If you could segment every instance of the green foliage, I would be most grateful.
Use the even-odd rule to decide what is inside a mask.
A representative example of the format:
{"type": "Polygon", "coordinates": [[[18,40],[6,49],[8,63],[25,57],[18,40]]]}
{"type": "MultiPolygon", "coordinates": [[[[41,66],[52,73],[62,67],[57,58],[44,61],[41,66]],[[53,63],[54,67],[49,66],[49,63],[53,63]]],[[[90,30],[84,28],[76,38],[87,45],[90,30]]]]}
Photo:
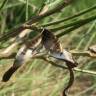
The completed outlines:
{"type": "MultiPolygon", "coordinates": [[[[0,96],[12,96],[10,95],[17,96],[59,96],[63,89],[64,84],[66,85],[68,79],[68,75],[66,74],[66,70],[62,71],[62,70],[44,62],[40,60],[32,60],[31,62],[23,66],[12,78],[8,83],[4,83],[0,82],[0,96]]],[[[12,29],[17,26],[24,23],[27,20],[38,14],[43,4],[47,5],[49,5],[57,1],[55,0],[7,0],[0,0],[1,9],[0,10],[0,35],[11,30],[12,29]],[[4,1],[8,1],[7,2],[3,4],[4,1]]],[[[89,45],[96,44],[96,20],[95,20],[85,25],[74,31],[63,36],[60,40],[65,48],[80,50],[84,50],[88,49],[89,45]]],[[[96,94],[96,76],[91,74],[76,71],[75,74],[76,79],[74,85],[71,90],[70,95],[71,96],[95,96],[96,94]]],[[[47,17],[39,22],[38,25],[43,25],[50,22],[59,20],[75,14],[96,4],[96,0],[77,0],[76,2],[71,5],[67,7],[59,13],[57,13],[48,17],[47,17]]],[[[79,65],[78,67],[83,69],[96,71],[96,60],[91,58],[85,57],[79,56],[81,57],[76,57],[77,61],[78,61],[79,65]]],[[[96,10],[92,11],[87,14],[71,20],[60,24],[47,27],[51,29],[57,27],[62,26],[66,24],[69,24],[77,20],[85,19],[89,16],[90,17],[94,15],[95,17],[96,13],[96,10]]],[[[1,77],[4,72],[11,66],[12,62],[12,60],[4,60],[0,61],[0,71],[1,77]]],[[[30,38],[34,37],[36,34],[31,33],[30,38]]],[[[7,46],[10,44],[8,43],[4,43],[3,46],[7,46]]],[[[61,32],[61,30],[56,31],[56,35],[57,34],[61,32]]],[[[62,32],[66,29],[61,29],[63,30],[62,32]]],[[[2,45],[0,45],[1,49],[2,45]]]]}

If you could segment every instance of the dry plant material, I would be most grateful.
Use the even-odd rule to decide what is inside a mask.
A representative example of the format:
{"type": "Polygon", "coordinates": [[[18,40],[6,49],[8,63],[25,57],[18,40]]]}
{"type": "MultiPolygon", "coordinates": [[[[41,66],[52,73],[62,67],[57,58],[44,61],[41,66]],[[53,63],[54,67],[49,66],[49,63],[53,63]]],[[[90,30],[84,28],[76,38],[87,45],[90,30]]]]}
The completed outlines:
{"type": "Polygon", "coordinates": [[[62,9],[74,2],[73,0],[66,0],[62,1],[64,0],[59,0],[56,6],[55,6],[51,9],[49,9],[45,11],[42,12],[42,14],[37,14],[39,15],[34,16],[29,20],[23,24],[18,27],[13,29],[11,32],[7,32],[4,34],[0,35],[0,41],[10,40],[8,39],[13,38],[17,36],[18,35],[20,35],[20,33],[24,33],[23,32],[27,34],[28,33],[30,33],[30,30],[25,28],[24,25],[33,25],[46,17],[47,17],[55,13],[60,12],[61,12],[62,9]]]}
{"type": "Polygon", "coordinates": [[[77,64],[74,60],[71,54],[72,53],[70,53],[67,51],[62,49],[62,47],[60,43],[54,34],[50,31],[46,29],[45,29],[42,34],[42,44],[44,45],[45,49],[49,51],[51,56],[59,60],[65,61],[67,66],[70,73],[70,79],[68,84],[64,90],[63,91],[63,96],[67,96],[66,93],[66,92],[72,85],[74,81],[74,74],[72,68],[76,67],[77,65],[77,64]]]}
{"type": "Polygon", "coordinates": [[[88,50],[92,52],[92,53],[96,53],[96,45],[93,45],[89,47],[88,50]]]}
{"type": "Polygon", "coordinates": [[[8,69],[8,72],[7,70],[3,76],[2,82],[3,80],[3,82],[7,82],[16,70],[21,66],[27,62],[36,54],[37,54],[37,51],[36,51],[39,45],[40,45],[41,39],[41,35],[39,35],[33,39],[29,41],[25,42],[25,44],[23,44],[17,53],[16,58],[15,56],[15,60],[12,67],[8,69]]]}
{"type": "Polygon", "coordinates": [[[66,62],[67,67],[70,73],[70,79],[67,86],[64,88],[63,92],[63,96],[67,96],[66,93],[66,92],[72,85],[74,81],[74,77],[73,68],[77,66],[77,64],[73,58],[71,53],[64,49],[62,47],[59,41],[55,35],[50,31],[46,29],[42,29],[44,30],[36,37],[31,40],[28,41],[28,40],[24,42],[24,43],[21,47],[17,53],[16,58],[15,56],[15,60],[12,67],[8,69],[3,76],[3,77],[2,81],[5,82],[7,82],[13,74],[19,67],[27,62],[31,59],[35,57],[40,51],[43,48],[39,47],[41,46],[39,45],[44,46],[45,50],[49,52],[48,53],[47,55],[51,56],[57,59],[57,60],[61,60],[65,62],[66,62]]]}

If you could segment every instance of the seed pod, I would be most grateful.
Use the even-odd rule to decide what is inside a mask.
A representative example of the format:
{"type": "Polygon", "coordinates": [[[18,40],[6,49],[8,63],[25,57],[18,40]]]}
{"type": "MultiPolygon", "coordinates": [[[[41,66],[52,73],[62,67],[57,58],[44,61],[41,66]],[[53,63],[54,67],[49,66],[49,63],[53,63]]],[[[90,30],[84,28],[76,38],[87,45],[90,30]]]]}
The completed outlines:
{"type": "Polygon", "coordinates": [[[27,62],[35,55],[36,55],[37,52],[36,49],[40,44],[41,43],[41,39],[40,35],[35,38],[27,42],[24,42],[26,43],[22,46],[21,47],[18,52],[14,61],[14,62],[13,66],[8,69],[8,72],[7,70],[3,76],[2,82],[3,80],[3,82],[7,82],[13,74],[13,73],[17,71],[18,68],[27,62]]]}

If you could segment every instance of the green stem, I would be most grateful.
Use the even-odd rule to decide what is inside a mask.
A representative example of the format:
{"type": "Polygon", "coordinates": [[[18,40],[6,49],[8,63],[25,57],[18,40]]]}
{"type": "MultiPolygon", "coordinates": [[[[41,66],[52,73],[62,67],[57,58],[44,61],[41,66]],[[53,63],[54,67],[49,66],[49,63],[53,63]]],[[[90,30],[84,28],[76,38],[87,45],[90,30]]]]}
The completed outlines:
{"type": "MultiPolygon", "coordinates": [[[[63,25],[63,26],[51,29],[48,30],[55,31],[61,30],[68,27],[70,27],[72,28],[67,29],[63,32],[62,32],[56,36],[59,37],[62,35],[63,33],[64,35],[82,26],[96,19],[96,18],[95,14],[94,16],[88,17],[88,18],[76,21],[69,24],[63,25]],[[71,26],[72,26],[73,27],[71,27],[71,26]],[[62,34],[61,35],[61,33],[62,33],[62,34]],[[59,35],[60,35],[60,36],[59,36],[59,35]]],[[[29,26],[25,25],[24,27],[28,29],[31,29],[37,31],[43,30],[38,27],[31,25],[33,26],[27,25],[29,26]]]]}
{"type": "Polygon", "coordinates": [[[28,18],[28,0],[26,0],[26,15],[25,19],[27,22],[28,18]]]}
{"type": "Polygon", "coordinates": [[[85,19],[80,20],[73,22],[70,23],[59,27],[53,28],[52,28],[49,30],[56,31],[57,31],[65,28],[75,26],[73,25],[78,26],[80,25],[81,26],[84,24],[88,23],[93,20],[96,19],[96,16],[92,16],[90,17],[89,17],[85,19]]]}
{"type": "MultiPolygon", "coordinates": [[[[15,28],[10,32],[6,32],[6,34],[0,36],[0,41],[7,40],[10,38],[14,37],[25,30],[26,29],[22,26],[26,24],[28,25],[32,25],[32,24],[37,22],[41,20],[41,19],[45,19],[44,18],[49,16],[57,12],[61,12],[59,11],[64,8],[68,5],[70,4],[70,2],[66,2],[68,3],[64,2],[64,0],[58,0],[58,4],[56,1],[56,4],[58,5],[51,7],[52,8],[43,14],[36,16],[32,17],[31,20],[28,21],[23,24],[17,28],[15,28]]],[[[76,0],[71,0],[74,1],[76,0]]],[[[73,3],[73,2],[72,1],[72,3],[73,3]]],[[[28,30],[28,32],[29,32],[29,31],[28,30]]]]}
{"type": "MultiPolygon", "coordinates": [[[[96,15],[92,16],[86,19],[83,20],[80,20],[72,23],[68,25],[71,25],[72,27],[68,29],[66,29],[65,31],[61,32],[59,34],[57,34],[57,37],[60,37],[71,32],[71,31],[76,30],[78,28],[85,25],[86,24],[96,19],[96,15]],[[74,25],[73,27],[72,25],[74,25]]],[[[64,26],[60,27],[57,30],[60,30],[63,29],[64,26]]],[[[56,29],[55,30],[56,30],[56,29]]]]}
{"type": "Polygon", "coordinates": [[[81,73],[86,73],[94,75],[96,75],[96,72],[94,71],[85,70],[83,69],[84,70],[77,68],[75,68],[74,71],[83,72],[81,73]]]}
{"type": "Polygon", "coordinates": [[[40,26],[45,27],[58,24],[63,22],[67,21],[76,17],[78,17],[82,15],[84,15],[89,12],[94,10],[95,8],[96,10],[96,3],[95,5],[91,7],[80,12],[74,15],[60,20],[53,22],[47,23],[40,26]]]}
{"type": "Polygon", "coordinates": [[[0,12],[4,6],[7,2],[9,0],[4,0],[1,6],[0,7],[0,12]]]}
{"type": "MultiPolygon", "coordinates": [[[[51,7],[49,4],[48,11],[43,14],[40,14],[42,15],[32,17],[31,20],[30,20],[27,22],[25,23],[29,25],[41,20],[42,19],[49,16],[50,15],[51,15],[57,12],[62,12],[60,10],[64,8],[65,7],[70,4],[70,2],[66,2],[68,3],[64,2],[64,0],[56,0],[58,1],[54,1],[57,3],[52,5],[51,3],[51,7]]],[[[76,0],[72,0],[70,1],[75,1],[76,0]]],[[[73,3],[74,2],[72,2],[72,3],[73,3]]]]}
{"type": "MultiPolygon", "coordinates": [[[[57,67],[64,69],[66,69],[68,68],[62,65],[60,65],[52,61],[48,60],[44,57],[40,56],[42,57],[38,57],[35,59],[41,59],[47,62],[48,63],[49,63],[54,66],[57,67]]],[[[73,70],[79,72],[85,73],[89,74],[96,75],[96,72],[94,71],[84,70],[83,68],[83,70],[78,68],[74,68],[73,70]]]]}

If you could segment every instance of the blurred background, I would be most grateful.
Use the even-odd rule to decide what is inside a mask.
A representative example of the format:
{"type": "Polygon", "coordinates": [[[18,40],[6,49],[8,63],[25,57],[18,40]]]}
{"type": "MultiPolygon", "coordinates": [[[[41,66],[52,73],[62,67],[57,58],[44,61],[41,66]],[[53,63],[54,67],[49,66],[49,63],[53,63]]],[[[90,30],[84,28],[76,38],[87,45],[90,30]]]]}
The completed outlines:
{"type": "MultiPolygon", "coordinates": [[[[69,78],[69,75],[67,70],[63,70],[53,66],[41,60],[34,59],[22,67],[12,76],[11,80],[6,83],[2,82],[0,82],[0,96],[60,96],[61,93],[68,82],[69,78]]],[[[4,34],[4,33],[8,32],[15,27],[20,25],[21,24],[22,24],[28,20],[33,16],[37,15],[41,9],[43,5],[48,5],[53,6],[50,4],[52,4],[57,0],[5,0],[7,1],[6,3],[0,11],[0,35],[4,34]]],[[[66,48],[72,50],[87,50],[90,45],[96,44],[96,20],[95,20],[91,22],[61,37],[59,39],[64,48],[66,48]]],[[[70,89],[68,93],[69,95],[67,96],[96,96],[96,75],[85,72],[74,71],[75,76],[75,80],[73,85],[70,89]]],[[[49,22],[51,22],[59,20],[73,15],[84,10],[93,6],[96,2],[96,0],[76,0],[76,1],[65,8],[61,10],[61,12],[52,15],[45,18],[38,23],[38,25],[43,25],[49,22]]],[[[78,67],[79,68],[83,70],[94,71],[95,73],[96,69],[96,59],[82,56],[75,56],[76,59],[79,64],[78,67]]],[[[95,10],[79,17],[57,25],[53,25],[46,28],[55,28],[59,26],[61,26],[65,24],[70,24],[70,22],[73,22],[77,20],[81,20],[91,16],[96,15],[96,8],[95,10]]],[[[2,76],[7,69],[13,64],[13,60],[14,59],[10,60],[6,59],[8,60],[0,60],[0,81],[2,78],[2,76]]],[[[6,42],[2,43],[1,41],[0,46],[0,48],[4,48],[10,45],[10,44],[6,42]]],[[[4,0],[0,0],[0,4],[1,6],[4,0]]],[[[57,32],[56,30],[56,34],[62,31],[58,30],[57,32]]],[[[34,38],[34,34],[32,34],[33,36],[34,38]]]]}

